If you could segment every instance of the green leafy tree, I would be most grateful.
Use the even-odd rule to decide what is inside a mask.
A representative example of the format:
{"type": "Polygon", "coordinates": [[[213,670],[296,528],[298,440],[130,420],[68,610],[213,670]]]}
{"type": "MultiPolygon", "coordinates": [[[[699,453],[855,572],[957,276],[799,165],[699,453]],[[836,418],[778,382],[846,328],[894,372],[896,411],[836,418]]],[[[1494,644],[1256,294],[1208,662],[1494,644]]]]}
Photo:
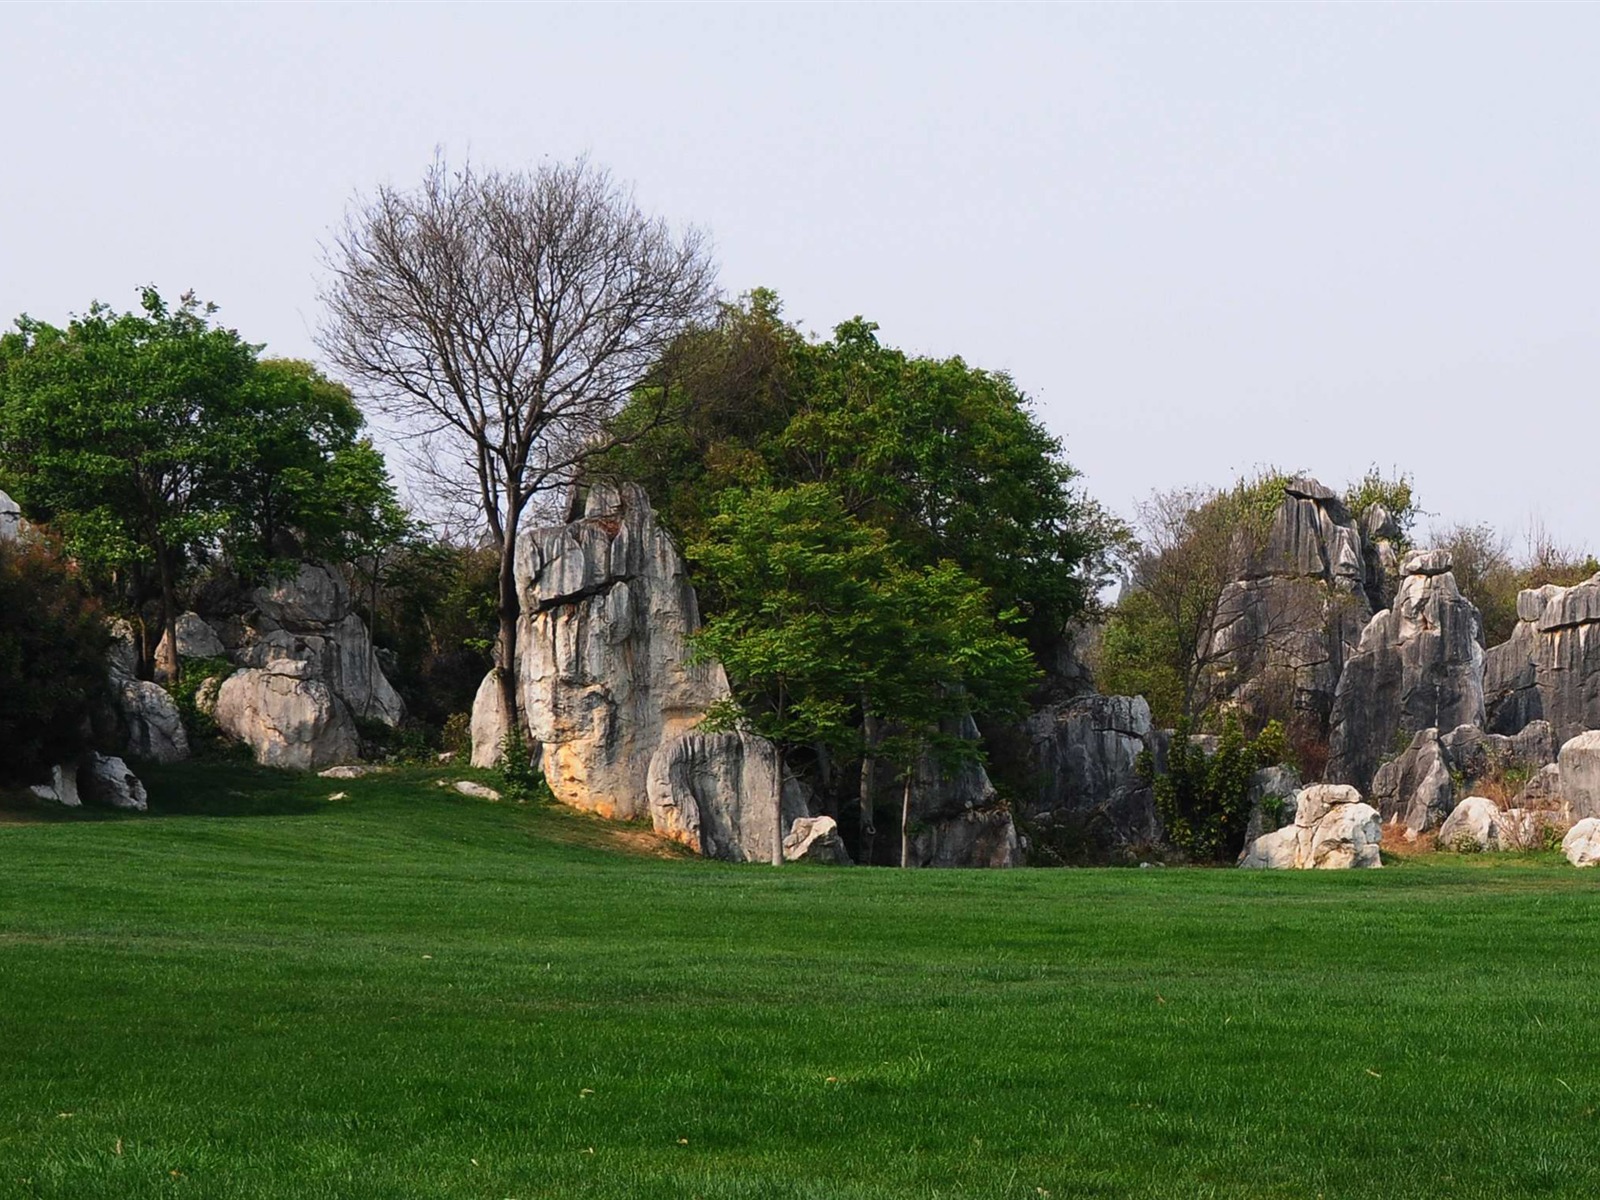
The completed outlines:
{"type": "MultiPolygon", "coordinates": [[[[800,745],[820,745],[835,753],[862,757],[865,796],[874,756],[888,757],[908,776],[923,754],[934,751],[944,762],[979,748],[941,734],[942,722],[969,712],[1015,707],[1035,674],[1028,648],[993,616],[986,591],[951,562],[916,568],[903,562],[886,532],[851,515],[835,489],[822,482],[781,489],[728,490],[705,538],[690,547],[690,560],[714,585],[722,603],[693,640],[696,654],[721,661],[735,687],[735,699],[712,714],[707,728],[746,727],[774,742],[781,754],[800,745]],[[863,746],[863,724],[887,731],[872,747],[863,746]]],[[[781,863],[781,839],[773,846],[773,863],[781,863]]],[[[863,834],[870,834],[870,816],[864,816],[863,834]]]]}
{"type": "MultiPolygon", "coordinates": [[[[59,531],[69,553],[103,594],[141,622],[141,673],[152,674],[158,645],[172,646],[181,589],[192,566],[222,553],[246,575],[264,573],[279,558],[313,556],[352,562],[379,554],[405,533],[406,522],[377,451],[358,436],[363,421],[346,391],[303,362],[257,359],[258,348],[211,322],[215,309],[188,296],[174,309],[153,289],[144,289],[138,312],[117,313],[99,303],[62,329],[24,316],[0,342],[0,463],[29,516],[59,531]]],[[[176,655],[161,666],[176,677],[176,655]]]]}
{"type": "MultiPolygon", "coordinates": [[[[1043,649],[1093,603],[1121,528],[1082,494],[1059,441],[1041,426],[1026,398],[1006,375],[976,369],[958,358],[920,358],[881,344],[874,324],[859,318],[842,323],[829,341],[810,341],[784,320],[775,294],[761,289],[725,309],[716,330],[694,334],[694,348],[674,360],[685,365],[670,385],[684,392],[686,419],[650,430],[610,457],[609,468],[646,486],[670,527],[689,544],[704,537],[726,489],[827,483],[851,517],[888,533],[904,561],[917,567],[952,560],[989,592],[993,612],[1016,611],[1035,646],[1043,649]]],[[[620,417],[623,424],[649,422],[662,401],[647,392],[620,417]]]]}

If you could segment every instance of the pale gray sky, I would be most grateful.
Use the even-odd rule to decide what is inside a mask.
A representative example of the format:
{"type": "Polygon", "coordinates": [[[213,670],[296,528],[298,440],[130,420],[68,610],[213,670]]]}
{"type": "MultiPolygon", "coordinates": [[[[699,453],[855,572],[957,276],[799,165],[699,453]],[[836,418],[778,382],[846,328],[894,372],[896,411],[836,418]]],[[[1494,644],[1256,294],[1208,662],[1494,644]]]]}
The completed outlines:
{"type": "Polygon", "coordinates": [[[863,313],[900,346],[1009,370],[1032,396],[1098,497],[1124,513],[1151,488],[1212,481],[1269,461],[1341,484],[1373,463],[1410,469],[1427,508],[1447,519],[1489,520],[1516,534],[1536,515],[1569,543],[1600,544],[1600,489],[1595,485],[1600,257],[1600,9],[1588,6],[668,6],[0,6],[0,98],[8,120],[0,160],[0,319],[25,311],[55,321],[99,298],[129,308],[144,281],[217,301],[226,320],[276,353],[312,356],[318,246],[355,190],[416,180],[437,144],[495,166],[587,152],[635,184],[644,207],[711,230],[730,292],[771,285],[809,329],[863,313]]]}

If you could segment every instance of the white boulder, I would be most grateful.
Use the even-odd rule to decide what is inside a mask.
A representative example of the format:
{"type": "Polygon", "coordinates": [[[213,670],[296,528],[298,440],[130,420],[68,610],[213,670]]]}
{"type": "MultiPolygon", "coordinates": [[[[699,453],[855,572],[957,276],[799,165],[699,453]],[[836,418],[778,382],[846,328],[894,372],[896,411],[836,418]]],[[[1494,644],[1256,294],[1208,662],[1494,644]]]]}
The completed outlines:
{"type": "Polygon", "coordinates": [[[78,765],[70,763],[53,767],[50,782],[33,786],[29,789],[35,797],[71,808],[81,807],[81,800],[78,786],[78,765]]]}
{"type": "Polygon", "coordinates": [[[1574,818],[1600,817],[1600,730],[1589,730],[1562,744],[1558,760],[1561,795],[1574,818]]]}
{"type": "Polygon", "coordinates": [[[1562,850],[1569,862],[1576,867],[1591,867],[1600,861],[1600,818],[1589,817],[1575,823],[1563,839],[1562,850]]]}
{"type": "Polygon", "coordinates": [[[1303,788],[1297,795],[1294,823],[1257,839],[1248,848],[1239,866],[1256,869],[1333,869],[1374,868],[1382,866],[1379,850],[1382,828],[1377,810],[1365,803],[1357,789],[1346,785],[1318,784],[1303,788]]]}
{"type": "Polygon", "coordinates": [[[1538,815],[1515,809],[1506,812],[1491,800],[1480,796],[1469,796],[1456,806],[1440,828],[1438,839],[1439,847],[1447,850],[1474,846],[1485,851],[1501,851],[1529,846],[1537,832],[1538,815]]]}
{"type": "Polygon", "coordinates": [[[471,765],[476,768],[491,769],[499,763],[505,739],[510,730],[510,714],[506,704],[498,670],[492,670],[487,673],[476,692],[471,713],[471,765]]]}
{"type": "Polygon", "coordinates": [[[250,746],[258,764],[296,770],[315,770],[356,759],[360,745],[353,719],[344,704],[323,681],[258,669],[243,669],[229,676],[219,687],[213,718],[226,734],[250,746]]]}
{"type": "Polygon", "coordinates": [[[123,810],[143,812],[148,811],[148,797],[144,785],[121,758],[90,753],[79,772],[79,783],[83,796],[92,802],[123,810]]]}
{"type": "Polygon", "coordinates": [[[783,852],[786,861],[807,861],[838,865],[850,865],[851,861],[834,818],[825,816],[796,818],[784,839],[783,852]]]}

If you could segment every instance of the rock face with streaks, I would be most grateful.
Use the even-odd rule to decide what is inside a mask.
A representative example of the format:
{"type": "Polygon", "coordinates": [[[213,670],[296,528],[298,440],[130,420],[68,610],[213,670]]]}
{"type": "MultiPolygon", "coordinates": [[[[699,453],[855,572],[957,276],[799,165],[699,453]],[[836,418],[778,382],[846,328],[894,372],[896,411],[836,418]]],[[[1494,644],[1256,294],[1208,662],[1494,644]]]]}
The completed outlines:
{"type": "Polygon", "coordinates": [[[1031,826],[1070,828],[1102,846],[1149,844],[1159,840],[1160,828],[1149,783],[1138,776],[1135,765],[1141,752],[1157,748],[1149,706],[1144,698],[1092,695],[1037,710],[1026,719],[1023,727],[1027,741],[1028,775],[1035,785],[1024,812],[1031,826]]]}
{"type": "Polygon", "coordinates": [[[267,667],[242,669],[228,676],[218,688],[213,715],[219,727],[232,737],[250,746],[258,764],[286,769],[308,771],[354,760],[359,754],[359,738],[348,709],[324,681],[267,667]]]}
{"type": "Polygon", "coordinates": [[[1488,730],[1512,735],[1537,719],[1549,721],[1558,740],[1566,741],[1586,730],[1600,728],[1600,579],[1600,574],[1574,587],[1547,586],[1522,591],[1518,598],[1518,621],[1509,640],[1488,650],[1484,667],[1488,730]]]}
{"type": "Polygon", "coordinates": [[[1551,727],[1544,721],[1535,721],[1513,737],[1486,733],[1476,726],[1464,725],[1444,734],[1432,727],[1417,732],[1403,753],[1380,766],[1374,776],[1370,795],[1384,822],[1402,826],[1413,836],[1439,827],[1459,802],[1457,779],[1465,781],[1469,787],[1494,776],[1515,772],[1531,779],[1542,776],[1544,768],[1555,762],[1557,752],[1551,727]]]}
{"type": "Polygon", "coordinates": [[[781,768],[775,747],[764,739],[737,732],[704,734],[691,731],[661,745],[649,765],[647,792],[652,823],[657,833],[682,843],[701,855],[737,862],[772,862],[774,846],[783,847],[797,823],[811,816],[805,793],[793,776],[783,770],[782,815],[777,812],[777,780],[781,768]]]}
{"type": "MultiPolygon", "coordinates": [[[[697,725],[712,705],[730,694],[720,666],[689,662],[687,639],[699,624],[697,601],[681,559],[638,486],[591,487],[578,514],[566,524],[529,531],[518,540],[516,573],[523,613],[519,623],[518,696],[533,739],[540,745],[544,776],[558,801],[614,818],[632,819],[650,812],[647,780],[656,751],[697,725]]],[[[475,736],[474,759],[481,753],[475,736]]]]}
{"type": "Polygon", "coordinates": [[[1234,699],[1248,704],[1264,700],[1280,710],[1283,702],[1326,723],[1341,673],[1372,611],[1372,596],[1383,592],[1369,577],[1368,553],[1361,532],[1336,493],[1313,479],[1289,480],[1262,549],[1221,595],[1210,649],[1224,690],[1234,699]]]}
{"type": "Polygon", "coordinates": [[[1369,789],[1379,767],[1397,743],[1407,745],[1417,732],[1429,728],[1454,729],[1460,725],[1484,725],[1483,652],[1479,640],[1481,621],[1476,608],[1459,592],[1446,552],[1432,551],[1411,554],[1401,565],[1402,579],[1392,607],[1379,612],[1367,625],[1340,678],[1331,717],[1329,779],[1369,789]]]}
{"type": "Polygon", "coordinates": [[[1340,869],[1380,867],[1381,825],[1376,810],[1362,801],[1360,793],[1350,786],[1319,784],[1302,789],[1296,799],[1294,823],[1258,838],[1248,848],[1239,866],[1257,869],[1340,869]]]}

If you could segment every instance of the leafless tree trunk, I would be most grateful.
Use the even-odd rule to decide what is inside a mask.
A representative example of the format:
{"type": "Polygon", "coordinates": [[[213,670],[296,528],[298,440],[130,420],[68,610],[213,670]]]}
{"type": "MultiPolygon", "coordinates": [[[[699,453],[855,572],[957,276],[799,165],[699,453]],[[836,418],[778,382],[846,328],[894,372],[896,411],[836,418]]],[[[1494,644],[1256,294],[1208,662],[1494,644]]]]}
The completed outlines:
{"type": "Polygon", "coordinates": [[[666,387],[648,388],[652,374],[682,334],[712,316],[717,296],[708,241],[694,229],[679,234],[641,212],[629,191],[587,160],[542,164],[527,172],[451,170],[440,156],[414,191],[385,186],[355,202],[324,257],[329,276],[319,346],[410,446],[416,470],[446,504],[476,510],[499,555],[497,665],[509,713],[517,714],[515,678],[519,605],[514,569],[515,546],[525,515],[540,498],[571,484],[595,458],[672,415],[676,399],[666,387]],[[618,430],[611,419],[635,392],[653,401],[653,417],[618,430]]]}

